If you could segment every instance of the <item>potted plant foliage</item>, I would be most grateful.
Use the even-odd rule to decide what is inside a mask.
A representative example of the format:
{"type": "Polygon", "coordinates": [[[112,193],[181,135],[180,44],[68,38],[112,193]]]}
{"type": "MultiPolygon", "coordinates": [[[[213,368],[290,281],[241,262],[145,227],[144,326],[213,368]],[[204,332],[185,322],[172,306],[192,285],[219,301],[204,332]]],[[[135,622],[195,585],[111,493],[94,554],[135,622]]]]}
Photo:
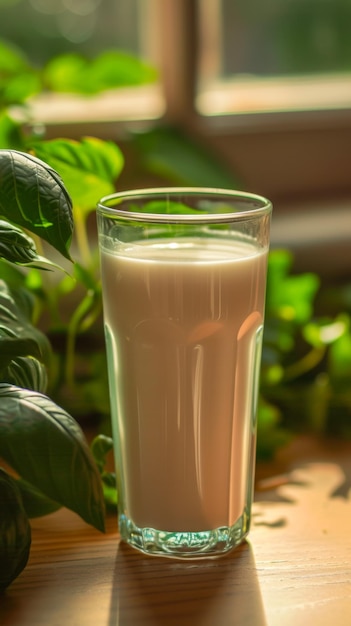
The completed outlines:
{"type": "MultiPolygon", "coordinates": [[[[97,255],[88,242],[87,221],[98,197],[114,190],[114,181],[123,167],[123,155],[114,143],[87,137],[77,141],[62,139],[47,141],[31,131],[28,98],[46,89],[91,94],[109,88],[142,83],[154,78],[154,70],[129,55],[112,51],[90,61],[70,54],[55,58],[40,71],[18,50],[6,42],[0,42],[0,467],[0,590],[6,588],[25,566],[29,555],[31,536],[29,518],[52,513],[62,506],[66,506],[98,529],[104,530],[105,503],[116,503],[114,475],[104,470],[106,453],[112,448],[112,440],[106,435],[97,436],[90,448],[77,420],[56,402],[62,389],[68,387],[73,397],[80,393],[75,385],[76,337],[91,327],[101,311],[101,299],[97,268],[97,255]],[[61,355],[58,359],[50,340],[58,336],[61,355]],[[75,263],[70,262],[74,223],[75,263]],[[71,302],[68,311],[66,298],[71,302]]],[[[108,405],[103,379],[101,396],[108,405]]],[[[91,354],[91,367],[94,375],[95,360],[91,354]]]]}
{"type": "MultiPolygon", "coordinates": [[[[76,512],[86,521],[100,530],[104,530],[104,498],[100,473],[82,431],[75,420],[46,395],[47,369],[50,347],[46,336],[32,324],[33,302],[30,291],[21,284],[12,289],[2,277],[0,288],[0,458],[10,469],[10,473],[2,466],[0,473],[0,588],[6,587],[27,563],[31,536],[28,518],[48,513],[65,506],[76,512]]],[[[50,243],[62,255],[70,260],[69,249],[73,231],[72,202],[60,176],[50,167],[35,157],[16,151],[0,150],[0,251],[3,267],[2,276],[6,275],[5,266],[11,271],[12,265],[50,269],[54,263],[38,253],[36,245],[28,231],[50,243]]]]}

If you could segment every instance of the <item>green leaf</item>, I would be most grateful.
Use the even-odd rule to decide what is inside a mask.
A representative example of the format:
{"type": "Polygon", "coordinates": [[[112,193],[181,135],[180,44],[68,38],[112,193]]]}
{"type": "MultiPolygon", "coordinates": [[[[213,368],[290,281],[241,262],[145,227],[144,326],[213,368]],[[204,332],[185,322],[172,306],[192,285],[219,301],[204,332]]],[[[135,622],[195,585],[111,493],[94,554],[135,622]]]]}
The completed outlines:
{"type": "Polygon", "coordinates": [[[8,262],[3,259],[0,259],[0,275],[1,279],[5,281],[10,288],[23,288],[25,284],[26,279],[26,275],[20,267],[8,262]]]}
{"type": "Polygon", "coordinates": [[[72,203],[67,191],[59,175],[50,166],[33,156],[12,150],[0,150],[0,215],[17,225],[25,228],[41,237],[59,251],[65,258],[70,258],[68,250],[71,241],[73,228],[72,203]]]}
{"type": "Polygon", "coordinates": [[[0,42],[0,75],[2,80],[11,76],[16,75],[20,72],[22,72],[28,68],[28,64],[24,55],[22,51],[11,43],[6,41],[3,38],[0,42]]]}
{"type": "Polygon", "coordinates": [[[289,441],[290,437],[289,433],[280,425],[281,417],[279,410],[274,406],[260,398],[258,405],[258,416],[257,439],[257,455],[259,459],[264,460],[271,459],[277,449],[285,444],[289,441]]]}
{"type": "Polygon", "coordinates": [[[10,360],[18,356],[33,356],[44,362],[48,360],[48,356],[50,352],[50,346],[47,337],[30,323],[27,315],[30,313],[28,301],[24,301],[20,291],[18,294],[17,299],[4,282],[0,280],[0,370],[7,366],[10,360]]]}
{"type": "Polygon", "coordinates": [[[59,92],[77,93],[85,95],[95,94],[105,90],[128,86],[134,86],[154,81],[157,76],[156,70],[133,55],[120,51],[113,50],[104,52],[91,60],[76,54],[65,54],[56,57],[48,63],[43,72],[43,80],[48,89],[59,92]]]}
{"type": "Polygon", "coordinates": [[[3,90],[3,99],[8,105],[15,104],[17,105],[25,102],[32,96],[39,93],[41,90],[41,82],[39,76],[31,71],[25,71],[14,76],[8,80],[3,90]]]}
{"type": "Polygon", "coordinates": [[[22,479],[16,480],[16,484],[20,492],[24,509],[29,518],[35,518],[50,514],[61,508],[60,504],[48,498],[32,485],[22,479]]]}
{"type": "MultiPolygon", "coordinates": [[[[40,361],[32,357],[23,356],[14,356],[8,366],[1,374],[1,381],[26,389],[28,389],[42,393],[46,392],[48,380],[46,368],[40,361]]],[[[0,340],[0,347],[2,348],[4,342],[0,340]]],[[[17,355],[20,353],[17,350],[17,355]]]]}
{"type": "Polygon", "coordinates": [[[348,316],[340,315],[333,320],[329,319],[320,319],[312,321],[304,326],[302,333],[306,341],[311,345],[317,348],[323,346],[328,345],[333,343],[345,334],[349,328],[350,322],[348,316]]]}
{"type": "Polygon", "coordinates": [[[128,87],[153,82],[157,79],[157,70],[132,54],[122,51],[111,50],[104,52],[93,60],[89,69],[89,75],[97,91],[122,87],[128,87]]]}
{"type": "Polygon", "coordinates": [[[5,384],[0,384],[0,428],[2,435],[0,441],[0,456],[24,479],[49,498],[77,513],[86,521],[100,530],[104,530],[104,502],[100,476],[82,430],[71,416],[44,395],[5,384]]]}
{"type": "Polygon", "coordinates": [[[43,260],[37,253],[35,244],[32,238],[30,237],[20,229],[3,220],[0,220],[0,257],[10,262],[18,264],[33,264],[33,262],[43,260]]]}
{"type": "Polygon", "coordinates": [[[105,502],[106,506],[109,511],[116,511],[118,502],[118,494],[116,482],[116,477],[114,473],[110,472],[106,472],[102,474],[102,478],[104,497],[105,502]]]}
{"type": "MultiPolygon", "coordinates": [[[[0,282],[0,293],[2,292],[10,294],[15,306],[17,307],[17,317],[25,319],[29,322],[31,322],[34,309],[35,309],[35,296],[28,289],[26,281],[24,283],[17,285],[17,288],[15,284],[13,290],[7,283],[6,286],[0,282]]],[[[27,275],[32,272],[36,271],[38,270],[30,270],[27,275]]],[[[40,336],[42,337],[42,333],[36,329],[35,332],[40,332],[40,336]]]]}
{"type": "Polygon", "coordinates": [[[42,273],[36,268],[31,268],[26,275],[25,282],[25,286],[28,294],[34,294],[41,299],[46,300],[47,296],[45,291],[45,287],[42,273]]]}
{"type": "Polygon", "coordinates": [[[36,69],[29,64],[26,58],[21,50],[3,39],[0,43],[0,102],[4,107],[12,104],[21,105],[31,96],[40,91],[41,87],[41,83],[39,75],[36,69]]]}
{"type": "Polygon", "coordinates": [[[43,80],[45,85],[49,90],[57,92],[76,93],[85,93],[90,91],[84,88],[86,80],[86,75],[89,63],[85,58],[77,54],[73,54],[56,55],[52,60],[48,62],[43,71],[43,80]]]}
{"type": "Polygon", "coordinates": [[[18,122],[12,119],[12,118],[7,111],[2,111],[0,114],[0,145],[2,149],[6,149],[15,148],[19,150],[23,148],[24,144],[24,139],[22,135],[22,125],[18,122]]]}
{"type": "Polygon", "coordinates": [[[0,467],[0,501],[1,505],[0,510],[0,593],[19,575],[26,565],[29,557],[31,542],[31,530],[29,522],[22,503],[21,494],[14,479],[0,467]]]}
{"type": "Polygon", "coordinates": [[[29,267],[39,268],[44,270],[53,268],[62,269],[57,264],[46,258],[38,254],[33,239],[26,234],[22,230],[3,220],[0,220],[0,256],[7,261],[12,263],[29,267]]]}
{"type": "Polygon", "coordinates": [[[114,143],[104,141],[91,137],[86,137],[79,141],[59,139],[32,144],[32,149],[38,157],[48,163],[60,173],[73,200],[74,211],[82,211],[86,214],[95,209],[97,201],[102,197],[111,193],[115,190],[114,181],[120,173],[123,167],[124,161],[122,153],[114,143]]]}
{"type": "Polygon", "coordinates": [[[98,434],[94,439],[91,444],[91,450],[96,463],[101,474],[104,470],[107,456],[113,449],[113,440],[112,438],[102,434],[98,434]]]}
{"type": "Polygon", "coordinates": [[[274,316],[283,320],[297,324],[304,324],[309,320],[313,312],[313,308],[314,298],[319,287],[320,283],[318,276],[312,273],[305,273],[294,275],[290,274],[293,259],[291,253],[285,250],[277,250],[270,252],[268,266],[266,306],[266,314],[274,316]]]}
{"type": "Polygon", "coordinates": [[[115,511],[118,503],[118,497],[116,481],[116,476],[114,472],[105,471],[105,468],[108,454],[113,450],[113,439],[110,437],[100,433],[93,441],[91,445],[91,450],[96,463],[102,478],[103,490],[105,503],[108,510],[115,511]]]}
{"type": "Polygon", "coordinates": [[[134,134],[134,139],[138,154],[145,168],[180,185],[225,188],[240,188],[240,182],[224,165],[215,158],[209,149],[196,143],[178,129],[164,127],[166,128],[157,128],[149,132],[134,134]]]}
{"type": "Polygon", "coordinates": [[[40,358],[41,354],[37,343],[32,338],[25,338],[9,337],[4,334],[4,330],[0,328],[0,340],[1,362],[1,376],[2,380],[7,380],[6,376],[8,375],[3,369],[5,365],[7,367],[15,357],[20,356],[34,355],[40,358]]]}

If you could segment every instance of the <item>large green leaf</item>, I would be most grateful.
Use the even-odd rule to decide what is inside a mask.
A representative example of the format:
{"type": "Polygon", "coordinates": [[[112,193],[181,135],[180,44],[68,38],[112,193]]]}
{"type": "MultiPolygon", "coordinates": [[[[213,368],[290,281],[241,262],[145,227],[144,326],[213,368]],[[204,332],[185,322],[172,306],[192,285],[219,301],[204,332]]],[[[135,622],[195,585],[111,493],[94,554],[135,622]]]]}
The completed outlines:
{"type": "Polygon", "coordinates": [[[54,501],[73,510],[85,520],[100,530],[104,530],[104,500],[100,476],[82,431],[73,418],[44,395],[5,384],[0,384],[0,456],[26,481],[54,501]]]}
{"type": "Polygon", "coordinates": [[[60,173],[72,197],[75,210],[84,211],[86,214],[95,209],[97,201],[103,196],[113,193],[115,180],[122,170],[124,162],[123,156],[119,148],[112,142],[107,142],[91,137],[86,137],[79,141],[60,139],[35,143],[32,148],[38,157],[48,163],[60,173]]]}
{"type": "Polygon", "coordinates": [[[45,362],[48,358],[50,347],[47,337],[39,330],[33,326],[28,318],[28,303],[24,301],[19,294],[18,301],[5,283],[0,280],[0,370],[3,370],[10,362],[14,358],[18,356],[33,356],[45,362]]]}
{"type": "Polygon", "coordinates": [[[71,241],[73,228],[72,205],[71,199],[60,177],[54,169],[36,157],[20,152],[12,150],[0,150],[0,213],[4,218],[21,227],[25,228],[46,240],[66,257],[70,258],[68,249],[71,241]]]}
{"type": "Polygon", "coordinates": [[[22,501],[21,494],[14,479],[0,467],[0,577],[0,593],[17,577],[27,564],[31,543],[31,529],[22,501]]]}
{"type": "Polygon", "coordinates": [[[43,495],[40,491],[27,482],[22,479],[17,479],[16,483],[22,498],[23,507],[28,517],[33,518],[44,516],[54,512],[61,508],[60,504],[43,495]]]}
{"type": "Polygon", "coordinates": [[[95,94],[104,90],[128,86],[133,86],[151,82],[155,80],[157,76],[156,70],[138,58],[128,53],[116,50],[103,52],[91,61],[77,54],[65,54],[56,57],[48,63],[43,72],[45,86],[53,91],[77,93],[88,95],[95,94]]]}

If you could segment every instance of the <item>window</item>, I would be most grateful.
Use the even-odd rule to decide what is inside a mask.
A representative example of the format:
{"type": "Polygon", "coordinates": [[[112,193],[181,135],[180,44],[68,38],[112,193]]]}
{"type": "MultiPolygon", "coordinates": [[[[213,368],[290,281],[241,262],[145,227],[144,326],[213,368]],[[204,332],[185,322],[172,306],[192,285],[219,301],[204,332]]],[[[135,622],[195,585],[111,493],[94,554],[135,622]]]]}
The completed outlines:
{"type": "MultiPolygon", "coordinates": [[[[238,174],[246,188],[269,195],[280,207],[313,197],[323,201],[350,194],[349,163],[351,159],[351,81],[347,70],[334,72],[311,74],[311,62],[308,72],[292,74],[292,65],[285,64],[286,75],[282,74],[283,68],[267,64],[273,53],[266,52],[265,72],[261,64],[264,42],[272,37],[265,17],[266,34],[261,36],[259,47],[257,31],[259,20],[255,16],[255,7],[288,6],[301,4],[302,0],[280,2],[273,0],[264,3],[254,0],[180,0],[176,3],[171,0],[160,0],[158,5],[163,23],[161,35],[163,56],[163,77],[169,118],[205,140],[238,174]],[[246,56],[242,53],[241,65],[229,50],[229,41],[234,39],[231,29],[239,34],[240,5],[255,23],[256,30],[251,28],[251,45],[249,41],[249,23],[245,35],[246,56]],[[223,34],[224,22],[227,30],[223,34]]],[[[333,0],[303,0],[303,5],[313,5],[318,16],[317,5],[333,0]]]]}
{"type": "Polygon", "coordinates": [[[351,4],[348,0],[177,0],[9,0],[0,7],[0,35],[27,49],[38,64],[58,52],[75,50],[90,55],[97,54],[105,48],[117,47],[137,53],[158,66],[160,71],[160,83],[139,89],[105,94],[85,102],[65,96],[59,98],[43,97],[34,105],[37,118],[48,125],[48,136],[75,136],[88,133],[121,141],[120,126],[143,123],[154,124],[166,122],[181,128],[208,146],[237,173],[246,188],[270,196],[281,209],[309,198],[327,200],[350,195],[351,128],[351,4]]]}
{"type": "Polygon", "coordinates": [[[324,74],[330,72],[350,72],[351,47],[350,34],[351,4],[345,0],[269,0],[265,2],[258,0],[200,0],[199,4],[204,33],[210,33],[211,40],[215,42],[211,56],[217,56],[217,63],[212,65],[212,72],[223,77],[244,74],[258,76],[270,76],[324,74]]]}
{"type": "Polygon", "coordinates": [[[202,52],[200,56],[198,108],[203,114],[244,113],[278,111],[338,109],[350,108],[351,102],[351,4],[343,0],[275,0],[263,3],[258,0],[200,0],[200,37],[202,52]]]}

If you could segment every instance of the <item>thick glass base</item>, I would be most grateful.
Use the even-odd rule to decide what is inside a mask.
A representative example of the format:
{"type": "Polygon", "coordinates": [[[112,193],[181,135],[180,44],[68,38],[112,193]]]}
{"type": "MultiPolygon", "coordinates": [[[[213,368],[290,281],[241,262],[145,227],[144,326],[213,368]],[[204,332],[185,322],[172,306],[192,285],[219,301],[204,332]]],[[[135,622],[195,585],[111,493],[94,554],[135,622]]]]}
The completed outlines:
{"type": "Polygon", "coordinates": [[[122,514],[119,517],[119,527],[122,540],[142,552],[149,555],[188,559],[211,557],[219,556],[231,550],[243,542],[249,530],[250,518],[245,512],[232,527],[221,527],[210,531],[192,532],[169,532],[157,530],[150,528],[139,528],[126,516],[122,514]]]}

